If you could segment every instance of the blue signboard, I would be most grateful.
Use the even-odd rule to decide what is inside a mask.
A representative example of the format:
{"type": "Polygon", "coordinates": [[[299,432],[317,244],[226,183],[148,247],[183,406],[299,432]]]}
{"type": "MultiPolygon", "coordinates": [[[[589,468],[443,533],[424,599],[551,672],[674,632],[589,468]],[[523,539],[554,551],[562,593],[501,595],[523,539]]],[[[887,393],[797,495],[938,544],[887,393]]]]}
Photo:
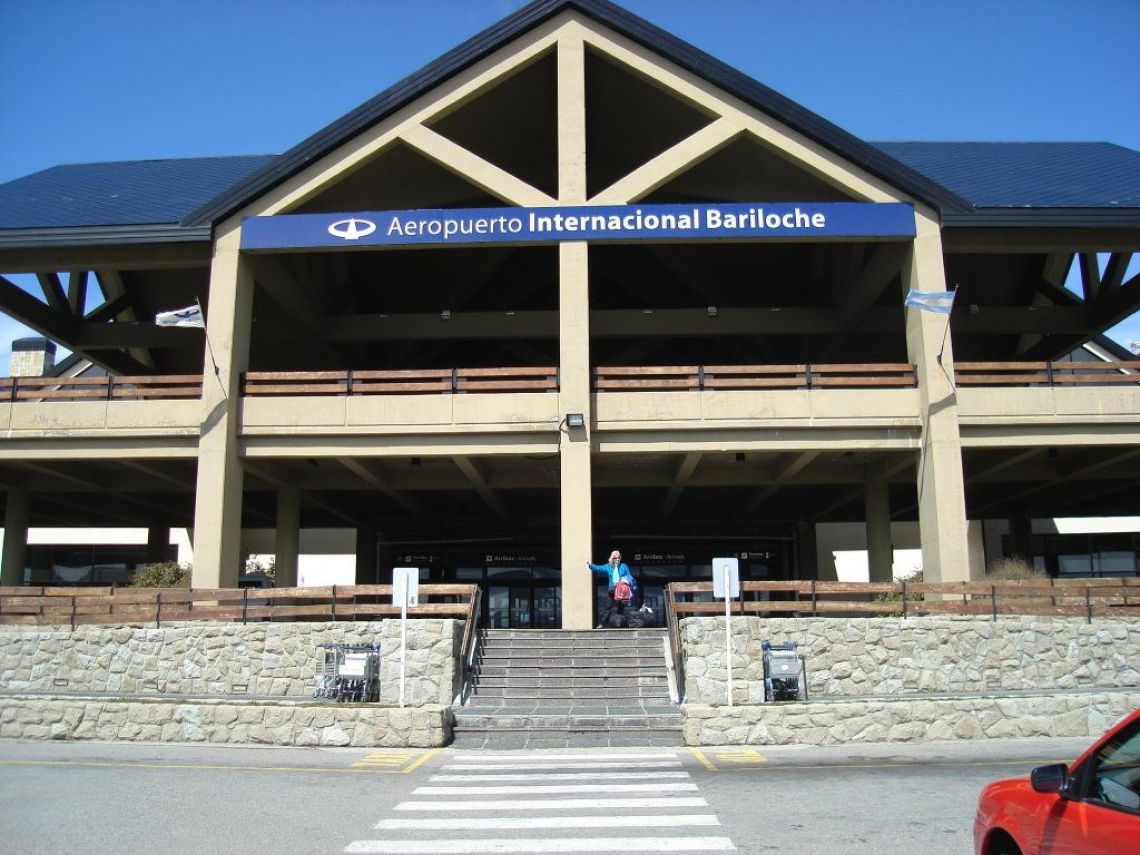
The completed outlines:
{"type": "Polygon", "coordinates": [[[914,209],[907,203],[726,203],[722,204],[663,204],[565,207],[445,209],[287,215],[248,218],[243,221],[241,247],[245,250],[339,249],[388,246],[553,243],[564,241],[624,241],[829,239],[833,238],[903,239],[915,237],[914,209]]]}

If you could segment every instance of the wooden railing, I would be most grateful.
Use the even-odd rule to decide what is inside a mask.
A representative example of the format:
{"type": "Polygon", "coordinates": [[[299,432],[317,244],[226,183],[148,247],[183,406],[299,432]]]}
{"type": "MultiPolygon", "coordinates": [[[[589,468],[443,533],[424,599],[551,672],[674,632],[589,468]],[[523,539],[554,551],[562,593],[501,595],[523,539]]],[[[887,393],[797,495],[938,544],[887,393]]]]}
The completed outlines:
{"type": "MultiPolygon", "coordinates": [[[[269,619],[356,620],[400,616],[401,608],[391,604],[392,585],[331,586],[307,588],[169,589],[63,587],[0,587],[0,624],[64,625],[145,623],[157,626],[174,621],[241,621],[269,619]]],[[[440,617],[464,619],[472,633],[473,609],[478,607],[476,584],[430,584],[419,586],[421,604],[408,608],[409,618],[440,617]],[[430,601],[437,598],[458,599],[462,601],[430,601]]]]}
{"type": "Polygon", "coordinates": [[[242,379],[242,395],[261,396],[416,394],[456,394],[482,392],[558,391],[558,373],[555,367],[515,367],[511,368],[465,368],[410,370],[369,370],[290,372],[246,372],[242,379]]]}
{"type": "Polygon", "coordinates": [[[1053,362],[1023,361],[1019,362],[958,362],[954,365],[956,381],[959,386],[1070,386],[1075,385],[1140,384],[1140,361],[1084,362],[1053,362]]]}
{"type": "Polygon", "coordinates": [[[630,391],[760,389],[790,388],[795,389],[836,388],[911,387],[916,385],[914,366],[904,363],[869,363],[815,364],[805,363],[790,365],[702,365],[598,367],[595,372],[595,387],[597,391],[630,391]]]}
{"type": "Polygon", "coordinates": [[[459,659],[462,677],[458,696],[456,700],[458,705],[465,703],[469,693],[473,690],[475,674],[474,664],[480,639],[478,625],[481,614],[481,608],[482,588],[476,585],[469,603],[470,608],[466,619],[459,654],[459,659]]]}
{"type": "Polygon", "coordinates": [[[685,691],[684,658],[680,633],[680,618],[676,608],[677,604],[675,593],[674,582],[666,587],[665,598],[665,612],[666,624],[675,680],[676,692],[675,702],[683,702],[685,691]]]}
{"type": "Polygon", "coordinates": [[[0,399],[16,402],[28,401],[87,400],[133,400],[197,398],[201,396],[202,375],[141,375],[137,376],[102,376],[61,378],[53,377],[20,377],[0,379],[0,399]]]}
{"type": "MultiPolygon", "coordinates": [[[[832,614],[877,616],[972,615],[995,617],[1002,615],[1030,615],[1084,617],[1140,617],[1140,577],[1118,578],[946,583],[846,583],[819,581],[748,581],[740,583],[744,594],[764,592],[780,598],[765,600],[738,599],[730,605],[734,614],[757,614],[773,616],[814,616],[832,614]]],[[[712,582],[674,583],[668,585],[667,602],[679,619],[685,616],[725,614],[724,602],[682,602],[677,595],[713,592],[712,582]]]]}

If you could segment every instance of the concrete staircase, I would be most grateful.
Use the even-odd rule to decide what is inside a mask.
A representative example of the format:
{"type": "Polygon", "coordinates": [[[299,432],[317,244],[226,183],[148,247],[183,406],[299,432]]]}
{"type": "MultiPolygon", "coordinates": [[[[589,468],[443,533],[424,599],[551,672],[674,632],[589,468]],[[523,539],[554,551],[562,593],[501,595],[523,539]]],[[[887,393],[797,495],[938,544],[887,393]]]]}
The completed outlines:
{"type": "Polygon", "coordinates": [[[455,710],[454,746],[466,748],[521,748],[587,746],[673,746],[681,744],[681,710],[670,699],[663,629],[623,629],[619,630],[487,630],[482,633],[475,668],[473,691],[466,705],[455,710]]]}

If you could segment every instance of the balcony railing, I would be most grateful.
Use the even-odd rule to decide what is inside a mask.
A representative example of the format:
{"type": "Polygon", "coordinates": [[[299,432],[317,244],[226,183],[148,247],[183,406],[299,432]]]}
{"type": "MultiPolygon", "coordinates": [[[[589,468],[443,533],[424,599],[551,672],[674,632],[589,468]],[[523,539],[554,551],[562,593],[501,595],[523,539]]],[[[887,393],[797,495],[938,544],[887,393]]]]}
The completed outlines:
{"type": "Polygon", "coordinates": [[[248,396],[366,395],[401,394],[452,394],[497,392],[558,392],[557,369],[552,367],[513,367],[509,368],[467,368],[412,370],[378,370],[298,372],[248,372],[243,375],[242,394],[248,396]]]}
{"type": "Polygon", "coordinates": [[[50,377],[20,377],[0,379],[0,399],[13,402],[123,400],[171,399],[197,398],[201,396],[202,375],[141,375],[137,376],[101,376],[62,378],[50,377]]]}
{"type": "Polygon", "coordinates": [[[1000,387],[1104,385],[1117,384],[1135,385],[1140,384],[1140,361],[1119,361],[1088,363],[1084,362],[1054,362],[1023,361],[1019,362],[955,362],[956,383],[960,386],[996,386],[1000,387]]]}
{"type": "MultiPolygon", "coordinates": [[[[912,388],[916,386],[915,366],[905,363],[786,364],[782,365],[703,365],[598,367],[594,373],[594,387],[597,392],[632,391],[741,390],[852,388],[912,388]]],[[[502,393],[560,391],[557,367],[513,367],[509,368],[469,368],[276,372],[248,372],[242,375],[243,396],[277,396],[502,393]]],[[[175,375],[101,376],[64,378],[42,377],[0,378],[0,401],[14,402],[184,399],[201,397],[202,375],[175,375]]],[[[1140,385],[1140,360],[1090,363],[1054,362],[956,362],[955,379],[958,386],[997,387],[1071,387],[1105,385],[1140,385]]]]}
{"type": "Polygon", "coordinates": [[[739,390],[842,388],[914,387],[916,383],[914,366],[904,363],[862,363],[816,364],[805,363],[790,365],[706,365],[599,367],[594,374],[596,391],[739,390]]]}

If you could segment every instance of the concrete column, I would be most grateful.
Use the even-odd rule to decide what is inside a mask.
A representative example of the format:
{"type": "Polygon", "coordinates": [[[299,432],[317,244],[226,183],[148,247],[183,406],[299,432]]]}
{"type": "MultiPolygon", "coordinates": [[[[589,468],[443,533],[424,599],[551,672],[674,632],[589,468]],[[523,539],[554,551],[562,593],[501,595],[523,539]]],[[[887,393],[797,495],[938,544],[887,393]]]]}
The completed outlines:
{"type": "Polygon", "coordinates": [[[560,405],[563,418],[570,413],[581,413],[585,421],[584,428],[569,428],[563,420],[560,437],[560,476],[561,508],[560,519],[563,628],[588,628],[593,625],[593,576],[584,563],[591,558],[592,545],[591,400],[589,389],[589,355],[587,273],[587,247],[584,243],[561,244],[560,365],[560,405]]]}
{"type": "MultiPolygon", "coordinates": [[[[906,331],[909,357],[916,367],[923,430],[918,469],[919,525],[923,556],[924,576],[927,581],[964,581],[970,578],[963,472],[955,390],[950,379],[953,375],[953,356],[951,338],[947,333],[948,316],[911,309],[906,309],[906,331]]],[[[916,210],[917,234],[908,263],[903,266],[903,288],[930,291],[946,291],[941,238],[938,222],[921,207],[916,210]]]]}
{"type": "Polygon", "coordinates": [[[167,552],[170,542],[170,528],[165,526],[150,526],[148,530],[148,536],[146,554],[146,562],[151,564],[165,561],[167,552]]]}
{"type": "Polygon", "coordinates": [[[1010,519],[1010,549],[1011,557],[1024,559],[1031,567],[1033,563],[1032,526],[1032,520],[1026,516],[1018,516],[1010,519]]]}
{"type": "MultiPolygon", "coordinates": [[[[593,576],[585,565],[592,548],[591,411],[589,335],[588,246],[583,241],[559,244],[559,331],[560,413],[563,418],[570,412],[584,415],[585,428],[569,428],[563,420],[560,430],[560,478],[561,500],[560,523],[562,580],[562,624],[564,628],[589,628],[593,621],[593,576]]],[[[586,200],[586,162],[584,45],[580,37],[561,38],[558,47],[559,201],[561,205],[583,204],[586,200]]]]}
{"type": "Polygon", "coordinates": [[[982,520],[969,520],[967,525],[970,562],[970,579],[981,579],[985,577],[986,571],[986,557],[984,527],[982,520]]]}
{"type": "Polygon", "coordinates": [[[893,549],[891,540],[889,498],[889,484],[882,480],[868,481],[865,487],[865,520],[868,554],[869,582],[891,582],[893,574],[893,549]]]}
{"type": "Polygon", "coordinates": [[[801,519],[797,524],[795,539],[795,554],[796,566],[792,567],[792,579],[818,579],[819,567],[817,555],[817,541],[815,524],[801,519]]]}
{"type": "Polygon", "coordinates": [[[238,423],[240,408],[240,375],[247,368],[254,282],[248,262],[239,253],[240,225],[234,220],[218,230],[211,270],[207,325],[209,344],[204,355],[203,416],[199,445],[194,532],[194,561],[192,584],[196,587],[236,587],[241,566],[241,523],[243,474],[238,452],[238,423]]]}
{"type": "MultiPolygon", "coordinates": [[[[356,529],[356,567],[355,576],[356,584],[381,584],[379,577],[377,531],[374,525],[367,523],[359,523],[356,529]]],[[[389,558],[388,566],[392,566],[389,558]]]]}
{"type": "Polygon", "coordinates": [[[277,490],[276,520],[275,569],[275,587],[295,587],[297,583],[300,539],[300,490],[295,487],[282,487],[277,490]]]}
{"type": "Polygon", "coordinates": [[[0,586],[20,586],[24,584],[24,574],[26,563],[27,539],[30,517],[30,491],[25,487],[9,487],[7,491],[2,556],[0,560],[0,586]]]}

